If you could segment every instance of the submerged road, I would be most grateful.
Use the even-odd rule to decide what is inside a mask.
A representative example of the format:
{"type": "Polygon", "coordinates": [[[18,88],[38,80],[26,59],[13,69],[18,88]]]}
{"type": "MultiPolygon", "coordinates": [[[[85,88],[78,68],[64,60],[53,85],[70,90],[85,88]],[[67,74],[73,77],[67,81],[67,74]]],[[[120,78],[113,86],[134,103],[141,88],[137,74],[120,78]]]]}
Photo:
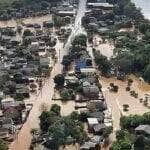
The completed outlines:
{"type": "Polygon", "coordinates": [[[53,68],[50,78],[48,79],[43,87],[41,94],[38,95],[40,96],[37,96],[33,103],[33,107],[28,117],[26,122],[23,126],[18,135],[18,138],[12,143],[11,144],[9,149],[12,150],[29,150],[30,145],[32,136],[31,135],[30,133],[31,129],[35,128],[39,128],[39,117],[41,113],[40,108],[43,103],[45,103],[50,107],[52,103],[52,98],[54,91],[54,84],[53,79],[57,74],[61,73],[63,66],[62,68],[61,62],[63,57],[67,52],[71,44],[72,39],[78,34],[83,33],[84,31],[82,28],[81,24],[81,20],[86,10],[86,0],[79,0],[79,4],[74,26],[72,30],[71,34],[68,39],[63,49],[63,43],[58,42],[56,45],[56,49],[58,56],[59,54],[59,59],[58,61],[53,68]]]}
{"type": "Polygon", "coordinates": [[[86,32],[84,32],[84,28],[82,28],[82,18],[85,14],[86,10],[86,4],[87,0],[79,0],[79,4],[76,17],[75,20],[74,27],[73,25],[72,31],[69,37],[67,43],[66,41],[65,49],[69,49],[70,45],[71,45],[71,41],[73,40],[75,36],[79,34],[84,34],[82,33],[86,34],[86,32]]]}

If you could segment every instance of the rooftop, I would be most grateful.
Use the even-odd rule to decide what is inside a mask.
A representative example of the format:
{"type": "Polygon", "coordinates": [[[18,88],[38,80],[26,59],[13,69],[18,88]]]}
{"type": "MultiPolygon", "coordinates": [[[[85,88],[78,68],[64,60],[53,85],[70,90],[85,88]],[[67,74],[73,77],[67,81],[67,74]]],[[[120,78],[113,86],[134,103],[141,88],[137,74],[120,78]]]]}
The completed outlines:
{"type": "Polygon", "coordinates": [[[113,5],[108,3],[89,3],[86,5],[96,7],[108,7],[113,8],[113,5]]]}
{"type": "Polygon", "coordinates": [[[144,131],[145,133],[150,135],[150,125],[139,125],[136,129],[135,127],[135,131],[144,131]]]}
{"type": "Polygon", "coordinates": [[[98,124],[98,119],[96,118],[87,118],[88,122],[90,125],[93,125],[96,124],[94,125],[98,124]]]}

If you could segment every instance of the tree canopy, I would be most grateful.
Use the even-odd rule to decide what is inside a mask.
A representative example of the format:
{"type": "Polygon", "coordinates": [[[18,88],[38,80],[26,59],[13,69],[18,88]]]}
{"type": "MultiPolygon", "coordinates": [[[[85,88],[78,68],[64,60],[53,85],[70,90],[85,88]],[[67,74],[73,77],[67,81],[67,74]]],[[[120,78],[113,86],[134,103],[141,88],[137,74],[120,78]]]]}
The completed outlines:
{"type": "Polygon", "coordinates": [[[64,75],[63,74],[59,74],[54,77],[54,81],[57,86],[63,86],[65,81],[64,75]]]}
{"type": "Polygon", "coordinates": [[[0,140],[0,150],[8,150],[9,148],[8,149],[8,144],[4,141],[1,139],[0,140]]]}
{"type": "Polygon", "coordinates": [[[48,133],[51,138],[52,136],[52,144],[50,141],[45,143],[47,144],[45,146],[51,149],[57,150],[60,146],[64,145],[71,141],[71,143],[74,142],[82,143],[87,137],[85,130],[84,132],[84,127],[82,123],[79,120],[79,115],[77,112],[73,112],[71,115],[64,117],[60,116],[60,106],[56,105],[58,104],[53,104],[51,107],[50,111],[43,111],[40,117],[40,125],[41,129],[44,133],[48,133]]]}
{"type": "Polygon", "coordinates": [[[72,43],[73,47],[77,46],[78,47],[82,46],[86,46],[87,39],[86,35],[82,34],[77,36],[76,36],[72,43]]]}

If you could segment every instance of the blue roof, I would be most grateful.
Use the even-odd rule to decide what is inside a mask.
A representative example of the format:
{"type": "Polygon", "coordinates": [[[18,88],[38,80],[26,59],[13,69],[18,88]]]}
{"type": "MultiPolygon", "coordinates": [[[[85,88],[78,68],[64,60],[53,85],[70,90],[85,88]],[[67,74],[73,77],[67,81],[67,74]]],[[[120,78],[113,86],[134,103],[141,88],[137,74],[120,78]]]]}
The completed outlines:
{"type": "Polygon", "coordinates": [[[85,60],[81,59],[83,60],[79,60],[75,62],[75,69],[78,70],[83,69],[81,68],[86,68],[86,60],[85,60]]]}

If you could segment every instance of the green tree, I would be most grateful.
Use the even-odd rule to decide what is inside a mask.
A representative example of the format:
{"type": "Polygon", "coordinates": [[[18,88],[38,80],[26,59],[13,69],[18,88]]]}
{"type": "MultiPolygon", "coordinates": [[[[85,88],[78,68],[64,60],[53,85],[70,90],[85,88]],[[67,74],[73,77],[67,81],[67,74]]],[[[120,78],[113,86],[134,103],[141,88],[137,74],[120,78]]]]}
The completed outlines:
{"type": "Polygon", "coordinates": [[[140,23],[139,26],[139,31],[144,34],[145,34],[150,27],[150,23],[146,22],[142,23],[140,23]]]}
{"type": "Polygon", "coordinates": [[[72,59],[71,58],[69,55],[64,55],[63,57],[62,64],[66,69],[66,71],[71,64],[72,59]]]}
{"type": "Polygon", "coordinates": [[[63,100],[64,101],[69,100],[73,100],[75,97],[74,93],[72,89],[65,89],[60,93],[62,94],[60,94],[63,100]]]}
{"type": "Polygon", "coordinates": [[[59,74],[54,77],[54,81],[57,86],[62,86],[60,87],[64,86],[65,79],[63,74],[59,74]]]}
{"type": "Polygon", "coordinates": [[[43,112],[42,113],[39,118],[40,118],[40,127],[43,132],[47,132],[49,127],[58,120],[59,117],[55,114],[57,113],[45,111],[43,112]]]}
{"type": "Polygon", "coordinates": [[[144,124],[150,124],[150,112],[146,112],[148,113],[144,113],[143,116],[143,120],[144,124]]]}
{"type": "Polygon", "coordinates": [[[118,130],[116,133],[116,138],[117,140],[124,139],[126,135],[126,131],[124,130],[118,130]]]}
{"type": "Polygon", "coordinates": [[[22,8],[23,6],[23,0],[16,0],[14,1],[13,1],[11,5],[12,5],[13,8],[18,9],[22,8]]]}
{"type": "Polygon", "coordinates": [[[143,74],[144,78],[145,79],[149,82],[150,82],[150,63],[146,68],[144,72],[144,76],[143,74]]]}
{"type": "Polygon", "coordinates": [[[31,30],[27,29],[25,30],[24,31],[23,36],[26,36],[24,37],[29,36],[33,36],[33,32],[32,34],[31,30]]]}
{"type": "Polygon", "coordinates": [[[63,117],[52,125],[51,127],[50,125],[49,132],[50,136],[52,136],[54,140],[53,145],[55,145],[56,149],[60,146],[63,145],[65,145],[67,142],[68,137],[70,137],[75,141],[80,143],[81,142],[85,141],[85,140],[87,137],[86,132],[85,134],[84,128],[82,124],[82,123],[75,119],[75,121],[72,117],[71,119],[71,116],[66,116],[68,117],[63,117]]]}
{"type": "Polygon", "coordinates": [[[112,144],[112,145],[111,149],[114,150],[131,150],[132,148],[132,144],[130,140],[126,138],[124,139],[118,140],[112,144]]]}
{"type": "Polygon", "coordinates": [[[65,24],[60,16],[54,15],[53,16],[54,26],[59,28],[64,25],[65,25],[65,24]]]}
{"type": "Polygon", "coordinates": [[[0,140],[0,150],[8,150],[9,148],[8,149],[8,144],[4,141],[1,139],[0,140]]]}
{"type": "Polygon", "coordinates": [[[79,47],[82,46],[86,46],[87,38],[87,36],[83,34],[79,35],[77,35],[73,41],[72,43],[73,47],[77,47],[75,46],[79,47]]]}
{"type": "Polygon", "coordinates": [[[30,87],[32,91],[36,90],[37,86],[37,85],[33,83],[29,85],[31,86],[30,87]]]}
{"type": "Polygon", "coordinates": [[[55,104],[54,103],[51,107],[50,111],[53,112],[58,116],[60,116],[60,112],[61,108],[59,105],[55,104]]]}
{"type": "Polygon", "coordinates": [[[112,132],[113,128],[111,127],[106,127],[103,133],[103,137],[105,138],[109,137],[109,136],[112,132]]]}
{"type": "Polygon", "coordinates": [[[133,71],[133,67],[134,61],[133,62],[134,59],[132,54],[125,52],[126,53],[122,53],[118,55],[115,59],[114,63],[115,63],[117,67],[118,65],[119,70],[124,72],[127,73],[131,73],[133,71]]]}
{"type": "Polygon", "coordinates": [[[141,135],[137,137],[136,138],[134,144],[134,150],[145,150],[145,142],[144,137],[145,136],[141,135]]]}
{"type": "Polygon", "coordinates": [[[141,124],[143,123],[143,116],[137,115],[131,115],[129,116],[122,116],[120,119],[120,125],[122,129],[126,129],[135,128],[141,124]]]}
{"type": "Polygon", "coordinates": [[[79,116],[78,112],[74,111],[70,114],[71,119],[75,120],[79,120],[80,114],[79,116]]]}
{"type": "Polygon", "coordinates": [[[111,64],[108,60],[107,57],[101,54],[95,50],[93,49],[94,56],[95,58],[95,62],[98,66],[98,67],[101,71],[103,75],[107,75],[109,72],[111,68],[111,64]]]}

